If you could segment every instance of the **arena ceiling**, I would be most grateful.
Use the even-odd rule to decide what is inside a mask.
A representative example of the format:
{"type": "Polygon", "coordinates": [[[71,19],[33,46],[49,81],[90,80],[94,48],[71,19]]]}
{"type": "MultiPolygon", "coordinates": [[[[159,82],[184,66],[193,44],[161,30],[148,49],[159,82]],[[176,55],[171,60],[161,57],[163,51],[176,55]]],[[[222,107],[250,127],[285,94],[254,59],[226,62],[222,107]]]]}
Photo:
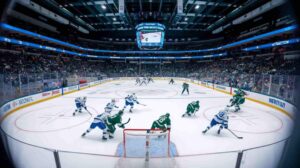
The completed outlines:
{"type": "Polygon", "coordinates": [[[124,5],[120,5],[123,0],[42,0],[31,0],[34,2],[50,9],[58,13],[68,17],[90,32],[95,32],[118,31],[122,34],[122,32],[133,32],[136,25],[142,22],[158,22],[163,24],[167,27],[167,31],[174,31],[179,34],[198,31],[206,33],[210,32],[226,23],[226,21],[237,17],[252,9],[253,9],[269,0],[124,0],[124,5]],[[120,6],[124,6],[124,11],[120,10],[120,6]]]}
{"type": "MultiPolygon", "coordinates": [[[[68,40],[73,39],[79,40],[87,45],[92,44],[99,48],[105,48],[136,49],[136,25],[145,22],[157,22],[165,25],[165,36],[164,49],[188,49],[213,47],[216,45],[220,45],[234,37],[237,37],[250,31],[253,27],[257,29],[268,27],[269,28],[282,18],[288,17],[285,13],[287,8],[282,4],[288,4],[286,0],[11,0],[16,2],[12,10],[8,15],[7,23],[24,29],[43,30],[43,35],[48,35],[68,40]],[[258,14],[246,20],[247,14],[254,11],[258,14]],[[268,8],[267,12],[259,12],[263,7],[268,8]],[[240,23],[234,24],[234,21],[238,20],[242,18],[240,23]],[[35,27],[31,28],[32,24],[35,27]]],[[[285,21],[286,23],[291,21],[285,21]]]]}

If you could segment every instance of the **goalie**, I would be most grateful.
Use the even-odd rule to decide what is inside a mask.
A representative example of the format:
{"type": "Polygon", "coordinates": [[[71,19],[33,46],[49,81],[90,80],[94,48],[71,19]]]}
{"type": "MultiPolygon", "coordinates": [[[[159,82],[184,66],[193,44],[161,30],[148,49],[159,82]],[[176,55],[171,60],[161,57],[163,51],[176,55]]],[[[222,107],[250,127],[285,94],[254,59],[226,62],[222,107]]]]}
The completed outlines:
{"type": "Polygon", "coordinates": [[[160,116],[158,120],[155,120],[152,124],[151,129],[158,129],[156,128],[163,130],[163,132],[166,132],[168,129],[170,132],[171,126],[170,114],[169,113],[165,113],[167,114],[160,116]]]}
{"type": "Polygon", "coordinates": [[[230,98],[231,105],[226,106],[229,107],[235,106],[235,108],[234,112],[238,112],[240,109],[240,105],[242,105],[245,101],[245,97],[246,93],[241,89],[239,87],[239,89],[235,91],[235,94],[231,100],[230,98]]]}
{"type": "Polygon", "coordinates": [[[188,104],[186,111],[182,116],[183,117],[187,116],[191,116],[192,114],[196,115],[195,114],[199,109],[200,107],[198,99],[197,101],[194,101],[188,104]]]}

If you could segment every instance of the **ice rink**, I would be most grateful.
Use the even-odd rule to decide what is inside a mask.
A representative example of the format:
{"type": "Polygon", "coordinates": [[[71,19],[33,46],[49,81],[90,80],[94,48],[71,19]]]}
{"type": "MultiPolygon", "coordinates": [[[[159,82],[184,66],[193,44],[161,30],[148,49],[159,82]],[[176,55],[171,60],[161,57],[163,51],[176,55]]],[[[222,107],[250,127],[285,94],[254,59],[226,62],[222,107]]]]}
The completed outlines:
{"type": "MultiPolygon", "coordinates": [[[[244,138],[239,140],[228,131],[224,129],[219,136],[217,133],[217,128],[213,128],[204,135],[201,133],[208,125],[215,114],[229,104],[231,96],[205,87],[190,83],[190,95],[185,94],[181,95],[182,86],[182,81],[175,81],[175,85],[169,85],[167,80],[157,80],[147,86],[136,86],[134,81],[124,80],[120,80],[102,84],[97,86],[49,100],[20,110],[10,115],[4,120],[2,125],[3,129],[7,134],[16,139],[23,142],[41,147],[65,151],[109,155],[116,155],[117,146],[123,141],[123,130],[117,127],[115,134],[115,138],[105,142],[101,140],[102,134],[101,130],[95,129],[83,139],[81,135],[89,126],[92,121],[94,116],[103,112],[106,104],[115,98],[120,109],[124,107],[124,97],[132,93],[136,93],[139,102],[147,106],[135,105],[132,114],[127,107],[123,116],[123,122],[130,118],[132,119],[126,126],[126,128],[150,128],[153,121],[157,119],[162,115],[169,112],[172,124],[170,138],[175,145],[179,156],[232,151],[241,150],[269,144],[285,139],[289,136],[292,126],[292,120],[287,115],[266,106],[246,100],[245,104],[241,106],[241,112],[230,112],[229,117],[229,127],[238,135],[244,138]],[[87,96],[87,108],[92,114],[85,112],[74,117],[72,114],[75,109],[74,99],[79,96],[87,96]],[[200,109],[195,116],[182,118],[182,114],[185,112],[187,104],[196,100],[200,100],[200,109]]],[[[119,109],[116,109],[112,112],[116,113],[119,109]]]]}

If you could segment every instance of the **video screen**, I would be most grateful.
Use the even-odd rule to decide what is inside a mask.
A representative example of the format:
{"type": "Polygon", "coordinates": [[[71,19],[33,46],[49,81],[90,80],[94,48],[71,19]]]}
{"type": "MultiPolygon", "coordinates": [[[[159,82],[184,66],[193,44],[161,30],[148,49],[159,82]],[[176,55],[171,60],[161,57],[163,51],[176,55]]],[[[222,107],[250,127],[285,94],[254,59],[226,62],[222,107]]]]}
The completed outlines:
{"type": "Polygon", "coordinates": [[[141,42],[142,43],[160,43],[161,41],[162,32],[141,32],[140,36],[141,42]]]}

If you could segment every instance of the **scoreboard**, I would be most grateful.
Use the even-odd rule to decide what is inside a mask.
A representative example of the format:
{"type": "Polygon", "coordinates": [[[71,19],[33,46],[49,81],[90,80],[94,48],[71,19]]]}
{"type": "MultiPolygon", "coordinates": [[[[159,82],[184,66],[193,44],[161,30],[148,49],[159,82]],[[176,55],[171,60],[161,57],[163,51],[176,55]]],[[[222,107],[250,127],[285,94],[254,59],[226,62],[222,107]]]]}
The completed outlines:
{"type": "Polygon", "coordinates": [[[165,26],[159,23],[142,23],[136,26],[136,35],[137,43],[138,47],[142,50],[157,50],[162,48],[163,47],[165,32],[165,26]]]}

